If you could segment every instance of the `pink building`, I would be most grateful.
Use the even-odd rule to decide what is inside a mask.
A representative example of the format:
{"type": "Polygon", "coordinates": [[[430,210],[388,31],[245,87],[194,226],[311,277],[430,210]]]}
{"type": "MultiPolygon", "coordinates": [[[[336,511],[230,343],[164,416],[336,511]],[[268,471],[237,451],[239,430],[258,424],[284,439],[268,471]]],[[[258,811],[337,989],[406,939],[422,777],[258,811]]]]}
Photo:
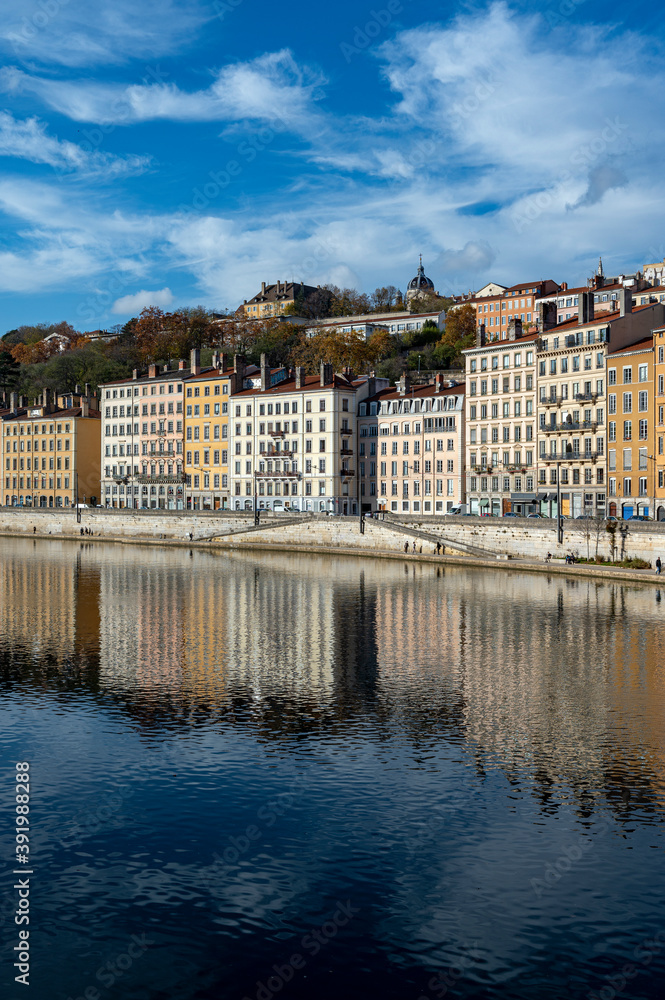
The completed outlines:
{"type": "Polygon", "coordinates": [[[411,386],[408,374],[404,375],[396,387],[382,390],[358,405],[358,455],[362,508],[366,511],[386,510],[397,513],[445,514],[452,506],[465,501],[464,383],[447,382],[441,373],[429,384],[411,386]]]}

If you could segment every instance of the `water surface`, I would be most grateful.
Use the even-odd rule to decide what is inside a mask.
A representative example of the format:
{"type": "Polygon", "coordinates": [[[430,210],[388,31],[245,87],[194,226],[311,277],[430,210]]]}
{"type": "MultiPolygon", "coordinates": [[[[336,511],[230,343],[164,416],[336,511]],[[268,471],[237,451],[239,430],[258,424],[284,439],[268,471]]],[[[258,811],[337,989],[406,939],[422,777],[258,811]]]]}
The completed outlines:
{"type": "MultiPolygon", "coordinates": [[[[663,996],[665,946],[663,833],[665,629],[660,591],[613,583],[375,560],[280,554],[217,553],[84,543],[3,539],[0,566],[0,749],[10,818],[14,761],[30,761],[32,798],[31,997],[68,1000],[96,990],[103,1000],[243,1000],[329,1000],[507,997],[529,1000],[616,994],[628,1000],[663,996]]],[[[0,899],[2,996],[27,995],[13,980],[13,827],[4,822],[0,837],[4,865],[0,899]]]]}

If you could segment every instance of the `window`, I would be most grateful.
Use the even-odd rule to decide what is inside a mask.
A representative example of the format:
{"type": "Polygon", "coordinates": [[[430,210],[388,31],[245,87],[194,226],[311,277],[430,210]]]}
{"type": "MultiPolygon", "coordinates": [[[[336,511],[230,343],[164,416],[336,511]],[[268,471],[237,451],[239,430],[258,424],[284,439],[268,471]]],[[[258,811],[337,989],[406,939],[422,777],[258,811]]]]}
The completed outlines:
{"type": "Polygon", "coordinates": [[[623,380],[624,384],[632,383],[632,367],[623,367],[623,380]]]}
{"type": "Polygon", "coordinates": [[[648,364],[638,365],[638,382],[647,382],[648,378],[648,364]]]}
{"type": "Polygon", "coordinates": [[[628,413],[632,412],[632,393],[623,393],[623,412],[628,413]]]}

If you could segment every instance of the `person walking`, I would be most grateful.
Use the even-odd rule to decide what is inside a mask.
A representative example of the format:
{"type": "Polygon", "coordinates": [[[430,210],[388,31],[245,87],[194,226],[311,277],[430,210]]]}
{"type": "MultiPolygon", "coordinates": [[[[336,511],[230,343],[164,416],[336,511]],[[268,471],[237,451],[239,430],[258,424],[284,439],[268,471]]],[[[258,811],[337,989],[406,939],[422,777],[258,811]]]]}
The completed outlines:
{"type": "Polygon", "coordinates": [[[409,545],[407,540],[404,544],[404,550],[405,554],[408,554],[408,551],[409,545]]]}
{"type": "Polygon", "coordinates": [[[416,542],[414,538],[412,545],[412,550],[414,555],[416,552],[416,542]]]}
{"type": "Polygon", "coordinates": [[[662,565],[660,557],[657,557],[655,565],[656,567],[656,574],[660,576],[661,572],[662,565]]]}

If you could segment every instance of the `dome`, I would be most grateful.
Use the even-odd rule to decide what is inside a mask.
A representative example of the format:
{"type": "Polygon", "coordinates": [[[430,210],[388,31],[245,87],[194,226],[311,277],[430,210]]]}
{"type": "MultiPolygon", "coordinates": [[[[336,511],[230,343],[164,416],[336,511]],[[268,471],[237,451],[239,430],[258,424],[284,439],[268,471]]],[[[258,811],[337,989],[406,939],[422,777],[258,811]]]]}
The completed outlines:
{"type": "Polygon", "coordinates": [[[408,282],[407,289],[407,295],[413,295],[421,291],[434,291],[434,284],[432,280],[425,275],[421,255],[417,275],[408,282]]]}

